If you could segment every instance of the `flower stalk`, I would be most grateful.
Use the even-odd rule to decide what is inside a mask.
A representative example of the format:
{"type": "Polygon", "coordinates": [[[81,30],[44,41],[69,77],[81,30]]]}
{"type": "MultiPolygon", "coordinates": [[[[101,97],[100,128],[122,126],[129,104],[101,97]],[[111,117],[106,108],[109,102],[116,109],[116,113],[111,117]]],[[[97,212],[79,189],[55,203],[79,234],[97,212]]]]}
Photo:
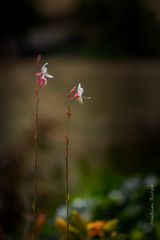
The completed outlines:
{"type": "Polygon", "coordinates": [[[83,96],[84,90],[81,86],[80,82],[78,85],[79,86],[74,86],[71,90],[68,95],[67,115],[67,131],[65,137],[65,173],[66,191],[66,240],[69,240],[69,203],[70,199],[69,188],[69,151],[70,133],[70,127],[71,109],[71,101],[74,100],[75,100],[80,103],[83,104],[83,98],[88,99],[90,99],[90,97],[85,97],[83,96]]]}
{"type": "Polygon", "coordinates": [[[69,240],[69,197],[70,199],[69,194],[69,148],[70,132],[70,125],[71,109],[71,100],[69,96],[68,100],[67,113],[67,132],[65,136],[65,146],[66,144],[65,153],[65,171],[66,187],[66,216],[67,220],[66,231],[66,239],[69,240]]]}
{"type": "Polygon", "coordinates": [[[36,62],[36,66],[38,71],[35,75],[37,79],[36,83],[35,92],[35,122],[34,141],[35,146],[34,165],[34,185],[33,194],[34,192],[33,201],[33,205],[34,227],[33,232],[34,230],[34,240],[37,240],[37,201],[37,197],[38,179],[38,130],[39,114],[38,116],[39,110],[39,88],[40,88],[47,85],[47,78],[53,78],[53,76],[48,73],[48,70],[46,66],[49,64],[47,63],[46,63],[42,66],[40,71],[39,71],[41,59],[41,55],[38,55],[36,62]]]}
{"type": "Polygon", "coordinates": [[[35,97],[36,101],[35,116],[35,133],[34,138],[35,136],[35,149],[34,166],[34,199],[33,206],[34,222],[34,240],[37,240],[37,193],[38,177],[38,118],[39,102],[39,97],[38,84],[36,84],[35,97]]]}

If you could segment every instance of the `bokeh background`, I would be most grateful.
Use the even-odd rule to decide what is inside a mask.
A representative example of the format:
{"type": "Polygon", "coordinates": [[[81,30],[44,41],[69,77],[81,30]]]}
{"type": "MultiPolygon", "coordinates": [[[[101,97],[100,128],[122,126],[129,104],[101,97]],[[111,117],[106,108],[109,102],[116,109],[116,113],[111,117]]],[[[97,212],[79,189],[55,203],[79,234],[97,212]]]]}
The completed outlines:
{"type": "MultiPolygon", "coordinates": [[[[0,105],[0,130],[1,134],[0,143],[0,239],[30,239],[29,235],[32,231],[32,213],[33,185],[34,136],[35,116],[35,80],[34,72],[36,71],[35,60],[38,54],[42,53],[42,63],[48,62],[49,72],[54,75],[54,79],[49,82],[46,88],[40,89],[39,130],[39,167],[38,210],[50,218],[54,233],[54,226],[52,218],[60,205],[65,203],[65,163],[64,159],[65,149],[64,137],[66,130],[66,111],[67,95],[71,88],[80,82],[84,88],[86,96],[91,96],[92,100],[86,100],[82,106],[74,102],[72,103],[70,155],[70,191],[73,199],[86,197],[117,188],[128,178],[148,177],[150,179],[157,179],[160,172],[160,36],[160,2],[156,0],[58,0],[17,0],[13,1],[5,0],[2,5],[0,19],[1,30],[0,47],[1,57],[0,80],[1,84],[0,105]]],[[[55,239],[50,232],[41,239],[55,239]]],[[[149,215],[149,205],[144,215],[149,215]]],[[[134,240],[147,238],[129,238],[134,240]]]]}

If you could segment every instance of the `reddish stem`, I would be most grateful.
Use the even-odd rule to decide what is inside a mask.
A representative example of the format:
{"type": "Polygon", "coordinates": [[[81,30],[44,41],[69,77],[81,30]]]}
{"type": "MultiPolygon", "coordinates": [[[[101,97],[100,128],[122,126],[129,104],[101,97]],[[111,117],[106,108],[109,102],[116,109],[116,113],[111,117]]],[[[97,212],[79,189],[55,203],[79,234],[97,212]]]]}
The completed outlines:
{"type": "Polygon", "coordinates": [[[71,102],[69,97],[67,111],[67,132],[65,136],[65,142],[66,146],[65,153],[65,164],[66,170],[65,168],[66,175],[65,173],[66,183],[66,212],[67,218],[66,235],[66,239],[69,240],[69,142],[70,138],[69,140],[70,130],[70,119],[71,115],[70,104],[71,102]]]}
{"type": "Polygon", "coordinates": [[[35,142],[35,149],[34,166],[34,190],[33,188],[34,193],[33,206],[34,222],[34,240],[37,240],[37,192],[38,176],[38,145],[38,117],[39,101],[39,97],[38,84],[37,82],[35,93],[36,106],[35,111],[35,132],[34,136],[35,142]]]}

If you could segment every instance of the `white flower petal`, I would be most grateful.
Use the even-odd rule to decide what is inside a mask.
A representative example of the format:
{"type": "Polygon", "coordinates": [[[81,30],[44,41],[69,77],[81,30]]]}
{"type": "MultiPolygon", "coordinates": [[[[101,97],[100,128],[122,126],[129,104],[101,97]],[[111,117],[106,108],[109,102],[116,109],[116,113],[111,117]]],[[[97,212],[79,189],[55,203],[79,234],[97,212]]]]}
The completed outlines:
{"type": "Polygon", "coordinates": [[[83,98],[88,100],[92,98],[90,97],[83,96],[83,98]]]}
{"type": "Polygon", "coordinates": [[[53,78],[53,76],[47,73],[44,75],[48,78],[53,78]]]}
{"type": "Polygon", "coordinates": [[[83,104],[83,101],[82,97],[80,97],[76,100],[80,103],[83,104]]]}
{"type": "Polygon", "coordinates": [[[44,75],[45,74],[47,73],[47,69],[46,65],[48,65],[48,63],[46,63],[42,66],[41,71],[44,75]]]}
{"type": "Polygon", "coordinates": [[[84,89],[82,88],[80,82],[77,88],[77,90],[78,96],[82,97],[83,92],[84,94],[84,89]]]}
{"type": "Polygon", "coordinates": [[[46,88],[47,83],[47,79],[45,77],[45,81],[44,84],[46,88]]]}

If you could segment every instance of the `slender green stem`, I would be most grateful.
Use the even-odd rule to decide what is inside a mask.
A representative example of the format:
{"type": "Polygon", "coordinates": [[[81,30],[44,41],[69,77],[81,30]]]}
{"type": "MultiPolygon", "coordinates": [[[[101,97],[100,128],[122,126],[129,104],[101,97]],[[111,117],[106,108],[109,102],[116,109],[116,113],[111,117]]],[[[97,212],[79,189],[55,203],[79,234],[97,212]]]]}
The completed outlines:
{"type": "Polygon", "coordinates": [[[67,218],[66,235],[66,239],[69,240],[69,146],[70,124],[70,118],[71,114],[70,107],[70,98],[68,102],[67,115],[67,132],[65,138],[66,147],[65,156],[65,165],[66,169],[65,170],[66,172],[65,176],[66,180],[66,212],[67,218]]]}
{"type": "Polygon", "coordinates": [[[36,88],[35,95],[36,101],[35,118],[35,150],[34,167],[34,193],[33,206],[34,222],[34,240],[37,240],[37,227],[36,223],[37,219],[37,186],[38,178],[37,173],[38,157],[38,112],[39,104],[39,100],[38,85],[36,88]]]}

